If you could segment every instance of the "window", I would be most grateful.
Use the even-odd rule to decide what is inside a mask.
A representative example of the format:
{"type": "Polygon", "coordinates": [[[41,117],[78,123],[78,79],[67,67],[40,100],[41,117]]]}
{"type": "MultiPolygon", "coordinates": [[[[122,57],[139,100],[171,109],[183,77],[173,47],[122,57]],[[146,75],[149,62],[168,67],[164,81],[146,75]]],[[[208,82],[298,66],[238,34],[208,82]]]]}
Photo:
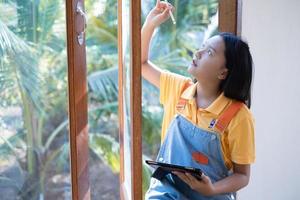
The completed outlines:
{"type": "Polygon", "coordinates": [[[49,1],[0,1],[0,131],[0,183],[1,199],[47,199],[72,198],[71,187],[71,178],[68,129],[69,120],[68,113],[68,82],[66,32],[66,7],[64,1],[53,0],[49,1]]]}
{"type": "MultiPolygon", "coordinates": [[[[143,97],[150,93],[154,93],[156,101],[143,99],[143,110],[142,115],[141,102],[142,97],[141,88],[141,78],[140,65],[138,59],[140,59],[140,33],[141,23],[140,19],[141,13],[145,14],[141,17],[144,19],[146,15],[154,5],[156,1],[143,1],[141,9],[139,2],[126,0],[119,0],[119,5],[123,5],[119,12],[119,83],[120,143],[121,150],[120,152],[121,166],[120,178],[121,184],[121,195],[122,199],[142,199],[145,191],[148,186],[150,175],[149,169],[143,164],[142,157],[146,156],[155,158],[160,142],[160,128],[152,128],[160,125],[159,115],[162,111],[158,104],[158,92],[145,81],[143,83],[143,97]],[[148,127],[143,133],[143,148],[141,147],[142,131],[141,123],[143,122],[143,127],[148,127]],[[130,47],[131,51],[126,51],[126,47],[130,47]],[[131,41],[130,45],[123,41],[131,41]],[[130,22],[124,20],[125,16],[130,22]],[[149,140],[150,136],[153,141],[149,140]]],[[[188,3],[183,1],[168,1],[177,7],[177,13],[174,13],[177,23],[175,27],[170,21],[163,25],[153,39],[152,44],[156,47],[151,59],[161,67],[186,75],[184,67],[179,67],[185,65],[191,53],[197,47],[187,41],[196,40],[200,43],[206,38],[218,31],[223,31],[236,33],[239,32],[237,18],[237,13],[238,1],[233,0],[219,1],[210,0],[212,1],[189,1],[188,3]],[[181,14],[179,10],[186,12],[181,14]]]]}
{"type": "MultiPolygon", "coordinates": [[[[140,34],[141,26],[145,16],[154,5],[155,1],[149,0],[144,1],[122,0],[114,1],[102,0],[98,2],[91,0],[79,0],[62,1],[56,0],[26,1],[9,0],[0,2],[0,157],[0,191],[5,195],[9,193],[10,197],[23,198],[30,197],[34,199],[42,198],[87,199],[91,198],[95,187],[92,183],[94,174],[89,174],[89,156],[91,151],[95,155],[107,156],[98,141],[117,147],[109,153],[110,167],[117,173],[120,169],[120,181],[114,182],[120,184],[120,193],[121,199],[141,200],[148,185],[151,173],[143,163],[143,156],[155,158],[160,139],[160,121],[162,110],[157,101],[159,92],[141,79],[140,59],[141,39],[140,34]],[[110,17],[119,17],[112,20],[112,27],[106,26],[108,33],[99,27],[105,23],[97,18],[103,10],[103,5],[109,6],[110,17]],[[119,134],[112,138],[100,134],[109,122],[119,124],[119,134]],[[107,107],[114,108],[113,114],[104,118],[99,118],[107,107]],[[108,44],[100,37],[104,36],[113,42],[108,44]],[[117,137],[120,141],[120,155],[118,152],[117,137]],[[86,18],[91,25],[85,30],[86,18]],[[105,54],[102,47],[109,49],[105,54]],[[101,35],[97,41],[97,35],[101,35]],[[154,96],[149,96],[153,92],[154,96]]],[[[241,0],[205,1],[194,0],[190,1],[169,0],[177,9],[175,16],[177,23],[176,27],[169,21],[161,27],[154,39],[153,44],[162,44],[161,41],[168,41],[165,45],[152,47],[159,50],[150,56],[154,62],[163,68],[185,74],[183,67],[187,61],[194,46],[185,40],[195,38],[197,32],[211,27],[211,32],[196,39],[200,42],[215,31],[214,26],[209,25],[213,19],[218,22],[219,30],[240,34],[240,8],[241,0]],[[188,33],[188,37],[183,37],[184,33],[188,33]],[[171,34],[174,39],[168,39],[171,34]]]]}

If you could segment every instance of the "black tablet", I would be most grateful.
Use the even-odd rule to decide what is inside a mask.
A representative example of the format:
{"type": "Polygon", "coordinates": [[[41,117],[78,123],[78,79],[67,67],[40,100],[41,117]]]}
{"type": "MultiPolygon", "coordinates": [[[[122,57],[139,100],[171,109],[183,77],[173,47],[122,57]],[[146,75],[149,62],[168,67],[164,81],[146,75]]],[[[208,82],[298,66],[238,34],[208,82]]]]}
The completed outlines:
{"type": "Polygon", "coordinates": [[[201,169],[189,167],[177,165],[165,163],[153,161],[151,160],[146,160],[145,162],[149,165],[155,168],[160,167],[166,171],[170,172],[176,171],[185,173],[185,172],[189,173],[198,179],[201,180],[202,173],[201,169]]]}

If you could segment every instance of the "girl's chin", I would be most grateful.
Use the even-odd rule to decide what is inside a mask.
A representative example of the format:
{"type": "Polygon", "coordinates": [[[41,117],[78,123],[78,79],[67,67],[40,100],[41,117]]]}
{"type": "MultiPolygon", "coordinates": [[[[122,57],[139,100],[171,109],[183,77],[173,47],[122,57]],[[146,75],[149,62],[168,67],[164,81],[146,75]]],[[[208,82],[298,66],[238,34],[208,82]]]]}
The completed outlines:
{"type": "Polygon", "coordinates": [[[195,68],[195,65],[191,64],[188,66],[188,70],[193,69],[191,68],[195,68]]]}
{"type": "Polygon", "coordinates": [[[187,71],[189,75],[190,74],[192,76],[194,76],[194,72],[192,67],[189,67],[187,71]]]}

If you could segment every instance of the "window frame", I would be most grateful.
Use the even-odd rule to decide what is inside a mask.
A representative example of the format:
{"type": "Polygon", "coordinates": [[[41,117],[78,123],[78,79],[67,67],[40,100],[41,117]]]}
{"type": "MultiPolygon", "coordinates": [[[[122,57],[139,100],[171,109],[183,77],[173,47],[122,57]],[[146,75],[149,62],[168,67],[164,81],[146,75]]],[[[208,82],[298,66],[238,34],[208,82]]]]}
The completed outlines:
{"type": "MultiPolygon", "coordinates": [[[[77,41],[77,31],[84,26],[82,17],[76,13],[76,3],[81,2],[84,6],[84,0],[74,1],[76,0],[67,0],[66,5],[67,37],[68,67],[68,75],[69,115],[71,170],[72,192],[72,199],[90,199],[90,187],[88,169],[88,113],[86,63],[86,57],[85,44],[80,46],[77,41]]],[[[132,67],[135,66],[140,66],[141,54],[140,50],[141,46],[141,1],[131,0],[130,17],[130,36],[132,44],[130,63],[132,73],[130,82],[131,88],[130,109],[131,117],[135,120],[130,124],[132,141],[131,146],[131,162],[132,186],[131,191],[133,200],[138,200],[142,199],[142,137],[141,133],[142,129],[141,124],[141,71],[140,67],[132,67]]],[[[124,135],[124,120],[123,89],[123,80],[122,45],[122,7],[118,6],[118,33],[119,83],[119,123],[120,127],[119,131],[120,141],[120,196],[122,200],[128,199],[124,185],[124,147],[123,143],[124,135]]],[[[223,0],[219,2],[219,32],[230,32],[241,36],[241,16],[242,0],[223,0]]],[[[118,4],[122,6],[122,0],[118,0],[118,4]]]]}
{"type": "Polygon", "coordinates": [[[222,32],[230,32],[239,36],[241,36],[242,20],[242,0],[220,0],[219,3],[219,31],[222,32]]]}
{"type": "MultiPolygon", "coordinates": [[[[131,189],[132,199],[137,200],[143,199],[142,196],[142,144],[141,129],[142,131],[141,122],[141,110],[142,112],[141,104],[141,70],[140,66],[141,58],[141,36],[140,32],[141,28],[141,1],[130,0],[130,22],[129,26],[130,38],[132,49],[131,48],[130,67],[131,74],[130,87],[130,116],[132,120],[130,126],[130,136],[132,141],[130,145],[131,151],[131,161],[131,183],[132,187],[131,189]],[[140,84],[134,84],[139,82],[140,84]]],[[[125,170],[124,161],[124,109],[123,76],[124,78],[123,70],[124,72],[122,45],[122,0],[118,0],[118,57],[119,89],[118,93],[119,97],[118,99],[119,105],[119,130],[120,152],[120,198],[123,200],[128,198],[126,189],[124,185],[125,181],[124,168],[125,170]]]]}
{"type": "Polygon", "coordinates": [[[76,6],[79,1],[84,7],[84,0],[66,0],[66,16],[67,38],[68,71],[68,88],[69,110],[69,130],[70,152],[71,175],[72,195],[72,200],[90,199],[90,187],[88,169],[88,160],[89,156],[88,141],[88,116],[87,77],[86,57],[85,42],[85,37],[83,40],[83,44],[79,45],[77,38],[78,33],[85,29],[85,22],[82,16],[76,12],[76,6]]]}
{"type": "MultiPolygon", "coordinates": [[[[141,72],[140,67],[132,67],[140,65],[141,54],[140,50],[141,44],[141,8],[140,1],[131,0],[131,11],[130,22],[131,20],[130,28],[132,47],[131,62],[131,68],[132,72],[131,79],[131,100],[130,104],[132,117],[134,116],[131,126],[131,136],[132,140],[131,147],[131,162],[132,166],[131,170],[132,178],[132,200],[142,200],[142,149],[141,142],[142,140],[141,127],[141,72]]],[[[121,165],[120,172],[120,196],[122,200],[128,199],[123,185],[125,180],[124,179],[124,120],[123,89],[123,81],[122,44],[122,8],[119,6],[118,11],[118,32],[119,66],[119,119],[120,153],[120,161],[121,165]]],[[[237,35],[241,35],[241,18],[242,0],[221,0],[219,3],[219,32],[230,32],[237,35]]],[[[118,0],[118,5],[122,4],[122,0],[118,0]]]]}

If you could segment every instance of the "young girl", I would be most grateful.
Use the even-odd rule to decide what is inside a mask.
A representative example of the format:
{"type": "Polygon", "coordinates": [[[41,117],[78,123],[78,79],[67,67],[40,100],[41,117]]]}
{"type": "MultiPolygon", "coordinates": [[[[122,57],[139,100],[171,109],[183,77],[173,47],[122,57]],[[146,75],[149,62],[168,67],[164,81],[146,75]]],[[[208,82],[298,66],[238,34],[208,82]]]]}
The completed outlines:
{"type": "Polygon", "coordinates": [[[200,180],[188,173],[175,172],[151,179],[150,187],[146,194],[146,199],[180,199],[202,200],[206,199],[221,200],[234,199],[236,191],[248,185],[250,174],[250,165],[255,159],[253,118],[250,110],[250,92],[252,76],[252,60],[248,45],[238,37],[228,33],[222,33],[207,40],[200,50],[196,51],[187,71],[197,80],[196,84],[189,78],[165,71],[160,69],[148,60],[149,44],[153,33],[156,28],[170,17],[170,13],[174,8],[170,4],[157,0],[156,6],[150,11],[142,28],[142,73],[143,77],[160,89],[160,101],[164,107],[164,115],[162,129],[162,144],[156,161],[202,169],[203,174],[200,180]]]}

